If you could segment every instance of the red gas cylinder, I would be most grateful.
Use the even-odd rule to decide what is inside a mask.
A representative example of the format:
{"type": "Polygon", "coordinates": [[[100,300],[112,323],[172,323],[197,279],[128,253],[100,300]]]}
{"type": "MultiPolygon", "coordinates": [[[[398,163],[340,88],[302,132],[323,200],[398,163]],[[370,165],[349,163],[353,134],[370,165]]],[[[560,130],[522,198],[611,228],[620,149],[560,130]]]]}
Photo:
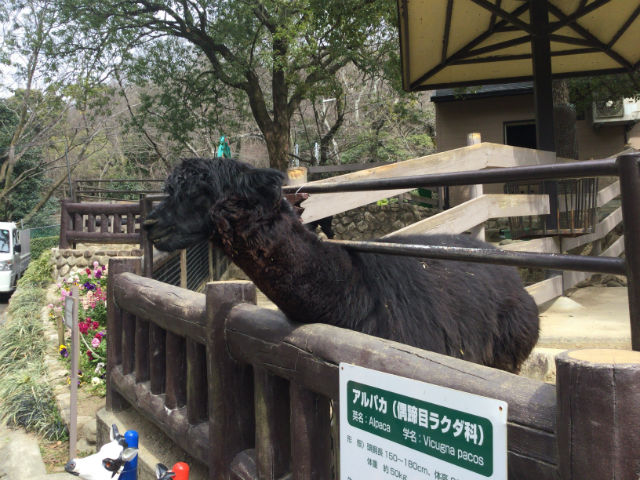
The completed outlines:
{"type": "Polygon", "coordinates": [[[189,476],[189,465],[183,462],[179,462],[174,464],[171,470],[175,473],[174,480],[188,480],[189,476]]]}

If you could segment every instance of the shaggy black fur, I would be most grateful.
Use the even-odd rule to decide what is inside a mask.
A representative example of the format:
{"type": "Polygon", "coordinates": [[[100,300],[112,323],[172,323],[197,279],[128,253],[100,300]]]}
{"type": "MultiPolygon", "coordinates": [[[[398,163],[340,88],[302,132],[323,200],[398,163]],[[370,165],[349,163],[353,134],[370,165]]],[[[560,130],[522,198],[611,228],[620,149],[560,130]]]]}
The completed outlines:
{"type": "MultiPolygon", "coordinates": [[[[156,247],[162,250],[180,249],[210,237],[290,319],[305,323],[321,322],[355,330],[516,373],[537,342],[539,325],[537,307],[525,290],[515,268],[481,264],[351,252],[337,245],[321,241],[303,226],[291,206],[281,195],[282,174],[274,170],[260,169],[229,159],[186,159],[168,178],[165,189],[169,197],[152,211],[144,225],[156,247]]],[[[424,235],[392,240],[398,242],[487,248],[487,244],[462,235],[424,235]]]]}

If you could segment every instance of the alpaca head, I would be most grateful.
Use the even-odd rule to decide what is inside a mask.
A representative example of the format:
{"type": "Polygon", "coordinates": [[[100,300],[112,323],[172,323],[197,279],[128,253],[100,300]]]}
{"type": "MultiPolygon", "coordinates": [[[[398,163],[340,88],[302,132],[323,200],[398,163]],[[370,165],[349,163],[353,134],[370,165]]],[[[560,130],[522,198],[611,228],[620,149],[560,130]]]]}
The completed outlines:
{"type": "Polygon", "coordinates": [[[229,199],[243,201],[252,208],[269,208],[281,201],[281,187],[284,177],[280,172],[270,169],[259,169],[238,161],[226,158],[202,159],[184,159],[168,177],[165,186],[166,197],[148,216],[143,225],[157,249],[169,251],[185,248],[207,239],[215,238],[216,232],[210,214],[219,202],[229,199]]]}

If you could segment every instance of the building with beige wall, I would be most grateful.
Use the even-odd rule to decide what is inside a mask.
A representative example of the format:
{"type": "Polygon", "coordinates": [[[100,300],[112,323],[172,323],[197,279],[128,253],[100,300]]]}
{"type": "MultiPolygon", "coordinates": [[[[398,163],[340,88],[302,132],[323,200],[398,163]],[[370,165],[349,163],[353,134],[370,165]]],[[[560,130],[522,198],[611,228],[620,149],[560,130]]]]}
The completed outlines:
{"type": "MultiPolygon", "coordinates": [[[[484,86],[473,92],[463,94],[450,89],[437,91],[430,99],[435,103],[436,115],[436,141],[438,152],[466,146],[468,132],[481,132],[482,141],[535,148],[534,100],[532,84],[528,82],[511,84],[484,86]]],[[[579,159],[604,158],[621,151],[628,145],[640,149],[640,123],[630,121],[623,123],[594,123],[590,114],[576,121],[576,132],[579,159]]]]}

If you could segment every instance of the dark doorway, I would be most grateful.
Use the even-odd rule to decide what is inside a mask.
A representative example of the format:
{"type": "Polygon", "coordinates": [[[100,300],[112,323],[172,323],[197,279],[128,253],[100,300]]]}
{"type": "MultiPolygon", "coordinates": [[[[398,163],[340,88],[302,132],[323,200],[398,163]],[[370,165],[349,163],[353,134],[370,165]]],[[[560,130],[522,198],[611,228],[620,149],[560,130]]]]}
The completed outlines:
{"type": "Polygon", "coordinates": [[[536,128],[534,119],[529,121],[515,122],[504,122],[504,144],[512,146],[522,147],[536,149],[537,145],[536,140],[536,128]]]}

